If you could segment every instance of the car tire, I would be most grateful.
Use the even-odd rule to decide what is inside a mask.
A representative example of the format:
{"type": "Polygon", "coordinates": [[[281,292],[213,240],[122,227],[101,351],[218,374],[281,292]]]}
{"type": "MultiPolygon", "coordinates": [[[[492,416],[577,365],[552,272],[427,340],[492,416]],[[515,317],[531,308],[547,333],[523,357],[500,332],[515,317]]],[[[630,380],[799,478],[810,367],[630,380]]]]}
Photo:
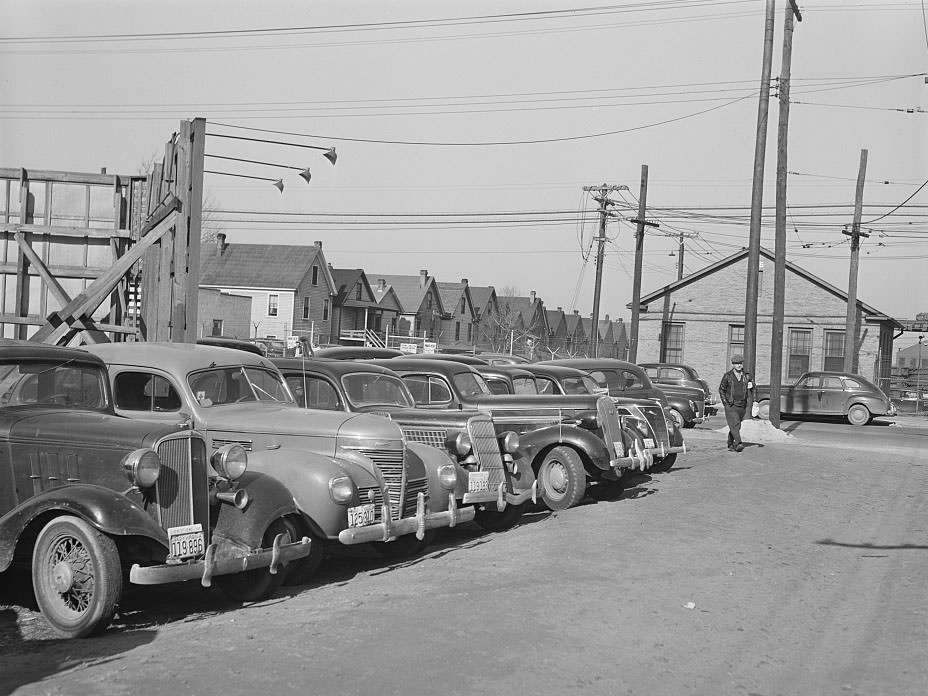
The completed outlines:
{"type": "Polygon", "coordinates": [[[495,509],[495,503],[491,503],[487,508],[478,508],[475,513],[474,521],[477,525],[486,530],[492,532],[499,532],[507,530],[516,524],[522,515],[525,509],[525,504],[515,505],[509,505],[501,512],[495,509]]]}
{"type": "Polygon", "coordinates": [[[285,518],[286,525],[293,541],[307,536],[311,543],[309,555],[295,560],[289,563],[284,583],[289,586],[307,584],[316,576],[325,556],[325,548],[323,539],[308,529],[304,523],[285,518]]]}
{"type": "MultiPolygon", "coordinates": [[[[216,585],[230,598],[239,602],[253,602],[260,601],[269,597],[282,585],[288,574],[288,567],[279,567],[277,573],[271,574],[268,566],[237,573],[220,575],[215,577],[216,585]]],[[[277,534],[284,533],[291,535],[292,524],[283,518],[278,518],[269,525],[263,536],[262,547],[267,549],[271,547],[277,534]]]]}
{"type": "Polygon", "coordinates": [[[427,530],[422,540],[420,540],[413,534],[407,534],[389,542],[373,542],[372,545],[384,558],[393,559],[409,558],[421,554],[435,540],[435,530],[427,530]]]}
{"type": "Polygon", "coordinates": [[[536,473],[543,502],[550,510],[563,510],[576,506],[582,499],[586,491],[586,473],[579,454],[570,447],[558,446],[550,450],[543,458],[536,473]]]}
{"type": "Polygon", "coordinates": [[[678,428],[682,429],[686,427],[686,421],[683,415],[679,410],[675,408],[670,408],[670,415],[676,424],[678,428]]]}
{"type": "Polygon", "coordinates": [[[854,404],[849,409],[847,415],[847,419],[850,424],[856,426],[863,426],[870,422],[872,416],[866,406],[859,404],[854,404]]]}
{"type": "Polygon", "coordinates": [[[122,591],[122,574],[119,552],[113,539],[101,533],[84,520],[73,516],[61,516],[47,523],[38,536],[33,550],[32,567],[32,583],[38,607],[56,633],[66,638],[86,637],[103,631],[113,619],[122,591]]]}
{"type": "Polygon", "coordinates": [[[758,417],[762,420],[769,420],[770,403],[769,400],[763,400],[758,402],[758,417]]]}
{"type": "Polygon", "coordinates": [[[675,463],[677,457],[677,453],[671,453],[663,457],[654,457],[654,463],[650,471],[660,473],[669,471],[675,463]]]}

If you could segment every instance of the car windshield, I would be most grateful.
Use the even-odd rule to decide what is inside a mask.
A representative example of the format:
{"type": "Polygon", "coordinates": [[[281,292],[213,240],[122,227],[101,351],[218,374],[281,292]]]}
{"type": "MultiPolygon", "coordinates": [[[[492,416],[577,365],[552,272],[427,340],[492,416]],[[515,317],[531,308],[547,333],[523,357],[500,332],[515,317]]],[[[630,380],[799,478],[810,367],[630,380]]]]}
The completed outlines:
{"type": "Polygon", "coordinates": [[[414,407],[414,403],[405,385],[399,378],[392,375],[368,373],[355,373],[342,376],[341,381],[349,402],[356,407],[376,405],[386,405],[410,408],[414,407]]]}
{"type": "Polygon", "coordinates": [[[7,362],[0,364],[0,403],[3,407],[38,404],[78,409],[101,409],[107,406],[104,370],[94,365],[80,364],[69,360],[64,362],[50,361],[29,361],[7,362]]]}
{"type": "Polygon", "coordinates": [[[639,389],[646,386],[644,380],[641,375],[629,370],[595,369],[590,372],[590,376],[600,388],[608,388],[611,393],[633,389],[639,389]]]}
{"type": "Polygon", "coordinates": [[[188,378],[188,383],[199,404],[204,407],[244,402],[280,402],[288,404],[295,403],[281,376],[273,371],[257,367],[236,366],[210,369],[193,373],[188,378]]]}
{"type": "Polygon", "coordinates": [[[477,396],[485,394],[490,394],[491,392],[485,381],[481,375],[470,372],[462,372],[454,375],[453,382],[459,394],[464,397],[477,396]]]}
{"type": "Polygon", "coordinates": [[[565,394],[593,394],[597,386],[596,382],[588,376],[583,375],[575,377],[566,377],[561,381],[565,394]]]}
{"type": "Polygon", "coordinates": [[[534,377],[517,377],[513,379],[514,389],[516,394],[538,394],[539,392],[534,377]]]}

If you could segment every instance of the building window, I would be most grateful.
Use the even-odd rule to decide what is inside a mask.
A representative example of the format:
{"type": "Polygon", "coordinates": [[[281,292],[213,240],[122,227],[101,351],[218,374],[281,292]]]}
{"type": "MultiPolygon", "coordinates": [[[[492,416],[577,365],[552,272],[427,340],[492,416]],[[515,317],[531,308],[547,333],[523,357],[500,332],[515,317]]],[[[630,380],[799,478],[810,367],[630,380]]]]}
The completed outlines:
{"type": "Polygon", "coordinates": [[[788,352],[788,366],[787,379],[795,379],[805,372],[809,371],[812,337],[812,331],[804,329],[790,329],[789,333],[788,352]]]}
{"type": "Polygon", "coordinates": [[[468,324],[467,327],[467,340],[469,343],[473,341],[473,324],[468,324]]]}
{"type": "Polygon", "coordinates": [[[455,341],[459,341],[460,339],[460,322],[455,322],[455,341]]]}
{"type": "Polygon", "coordinates": [[[462,296],[460,312],[463,316],[466,312],[466,298],[462,296]]]}
{"type": "Polygon", "coordinates": [[[212,322],[211,336],[221,336],[223,333],[223,319],[213,319],[212,322]]]}
{"type": "Polygon", "coordinates": [[[267,316],[278,316],[278,308],[279,296],[276,294],[268,294],[268,303],[267,316]]]}
{"type": "Polygon", "coordinates": [[[323,321],[328,320],[329,316],[329,299],[325,299],[324,301],[323,308],[323,321]]]}
{"type": "Polygon", "coordinates": [[[844,348],[845,340],[845,332],[836,330],[826,330],[824,333],[824,358],[823,369],[826,371],[843,371],[845,352],[844,348]]]}
{"type": "Polygon", "coordinates": [[[673,323],[665,322],[663,328],[663,362],[670,362],[679,363],[683,361],[684,331],[684,324],[680,323],[673,323]]]}
{"type": "Polygon", "coordinates": [[[729,339],[728,354],[726,364],[730,367],[729,363],[731,359],[735,354],[739,354],[743,355],[744,347],[744,325],[729,325],[729,339]]]}
{"type": "Polygon", "coordinates": [[[314,286],[318,286],[318,274],[319,268],[317,265],[313,265],[312,268],[311,284],[314,286]]]}
{"type": "Polygon", "coordinates": [[[310,319],[311,303],[311,297],[303,297],[302,319],[306,320],[310,319]]]}
{"type": "Polygon", "coordinates": [[[355,299],[359,301],[362,299],[362,287],[360,283],[360,281],[356,287],[355,295],[355,299]]]}

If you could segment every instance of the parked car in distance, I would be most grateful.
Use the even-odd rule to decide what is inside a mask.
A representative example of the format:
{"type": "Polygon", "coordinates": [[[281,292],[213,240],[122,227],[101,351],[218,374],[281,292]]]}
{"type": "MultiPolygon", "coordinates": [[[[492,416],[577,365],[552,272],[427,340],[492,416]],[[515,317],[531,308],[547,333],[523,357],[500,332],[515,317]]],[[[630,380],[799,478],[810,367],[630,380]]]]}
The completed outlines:
{"type": "Polygon", "coordinates": [[[373,413],[387,417],[401,427],[408,441],[417,442],[446,450],[460,467],[455,496],[463,505],[476,505],[475,521],[486,529],[497,531],[513,525],[521,515],[526,502],[537,498],[536,478],[530,466],[521,457],[518,437],[512,430],[497,435],[491,418],[482,411],[456,409],[434,410],[417,409],[408,388],[398,375],[385,367],[364,361],[274,359],[274,363],[284,376],[299,405],[309,408],[360,413],[373,413]]]}
{"type": "Polygon", "coordinates": [[[376,362],[400,375],[412,394],[419,409],[475,409],[489,411],[498,434],[512,429],[519,435],[520,444],[534,471],[542,499],[551,510],[567,509],[579,503],[585,493],[588,478],[593,481],[619,481],[627,468],[645,469],[648,461],[637,452],[641,445],[637,431],[622,428],[615,406],[610,398],[584,395],[561,397],[534,395],[493,395],[476,367],[451,360],[413,359],[409,357],[376,362]]]}
{"type": "Polygon", "coordinates": [[[492,393],[497,394],[539,394],[539,390],[533,373],[525,369],[521,366],[509,363],[499,363],[491,365],[475,365],[477,370],[484,378],[492,393]]]}
{"type": "Polygon", "coordinates": [[[356,360],[381,359],[404,356],[404,353],[395,349],[378,347],[356,346],[331,346],[320,348],[314,351],[313,357],[343,360],[356,360]]]}
{"type": "Polygon", "coordinates": [[[288,490],[273,479],[247,470],[247,455],[239,445],[223,445],[210,458],[204,437],[196,431],[162,423],[130,420],[116,416],[105,365],[99,358],[83,351],[24,342],[0,342],[0,438],[4,453],[0,465],[0,573],[31,564],[32,585],[39,609],[57,634],[70,638],[92,635],[105,629],[113,617],[125,582],[146,585],[197,579],[206,587],[214,581],[235,599],[259,599],[268,596],[284,578],[283,566],[310,554],[309,540],[295,535],[291,522],[298,513],[288,490]]]}
{"type": "Polygon", "coordinates": [[[468,365],[479,366],[489,365],[489,362],[481,357],[469,354],[433,353],[418,353],[399,356],[404,358],[415,359],[438,360],[456,362],[468,365]]]}
{"type": "Polygon", "coordinates": [[[705,416],[717,415],[718,409],[708,382],[700,377],[696,369],[691,366],[679,363],[639,363],[654,384],[658,384],[660,389],[665,385],[700,389],[704,392],[706,405],[705,416]]]}
{"type": "Polygon", "coordinates": [[[263,349],[265,357],[282,357],[286,355],[286,341],[279,339],[266,337],[249,339],[263,349]]]}
{"type": "MultiPolygon", "coordinates": [[[[790,415],[817,416],[843,416],[854,426],[866,425],[876,416],[896,416],[897,410],[890,398],[874,384],[861,375],[839,372],[816,371],[803,373],[793,385],[781,385],[780,413],[790,415]]],[[[756,385],[755,398],[759,403],[760,418],[769,419],[770,385],[756,385]]]]}
{"type": "Polygon", "coordinates": [[[232,348],[249,352],[262,356],[266,355],[265,350],[252,341],[247,340],[221,336],[204,336],[197,340],[197,344],[221,347],[232,348]]]}
{"type": "Polygon", "coordinates": [[[477,357],[487,362],[492,365],[503,364],[512,364],[517,365],[530,363],[530,360],[522,356],[512,354],[485,352],[477,353],[477,357]]]}
{"type": "Polygon", "coordinates": [[[686,453],[685,443],[677,420],[672,414],[675,408],[689,408],[682,400],[675,399],[673,409],[666,394],[653,386],[644,370],[632,363],[612,358],[571,358],[555,360],[539,361],[538,365],[559,365],[579,369],[590,374],[601,390],[607,390],[608,395],[616,400],[628,397],[647,399],[653,401],[654,406],[643,406],[642,410],[655,434],[655,441],[648,444],[655,461],[655,467],[664,470],[671,468],[675,462],[678,453],[686,453]]]}
{"type": "Polygon", "coordinates": [[[203,431],[213,449],[233,443],[248,449],[252,467],[277,479],[289,489],[301,513],[298,534],[318,540],[317,551],[290,573],[292,582],[308,581],[322,561],[323,542],[350,545],[371,542],[385,555],[403,555],[416,552],[428,543],[428,530],[474,519],[473,507],[457,508],[453,494],[457,481],[453,463],[445,452],[415,443],[406,444],[400,427],[379,416],[303,409],[297,406],[281,374],[269,360],[243,351],[196,345],[152,342],[96,344],[85,348],[103,358],[109,369],[117,413],[136,418],[155,419],[180,427],[191,426],[203,431]]]}

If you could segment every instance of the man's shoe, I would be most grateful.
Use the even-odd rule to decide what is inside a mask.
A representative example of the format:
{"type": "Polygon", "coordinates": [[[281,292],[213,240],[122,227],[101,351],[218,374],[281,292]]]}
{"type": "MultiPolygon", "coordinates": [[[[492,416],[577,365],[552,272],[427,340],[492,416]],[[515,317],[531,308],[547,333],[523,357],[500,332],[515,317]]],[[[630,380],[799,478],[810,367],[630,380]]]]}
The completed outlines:
{"type": "Polygon", "coordinates": [[[744,445],[739,443],[734,447],[734,451],[739,452],[739,453],[743,451],[744,447],[744,445]]]}

